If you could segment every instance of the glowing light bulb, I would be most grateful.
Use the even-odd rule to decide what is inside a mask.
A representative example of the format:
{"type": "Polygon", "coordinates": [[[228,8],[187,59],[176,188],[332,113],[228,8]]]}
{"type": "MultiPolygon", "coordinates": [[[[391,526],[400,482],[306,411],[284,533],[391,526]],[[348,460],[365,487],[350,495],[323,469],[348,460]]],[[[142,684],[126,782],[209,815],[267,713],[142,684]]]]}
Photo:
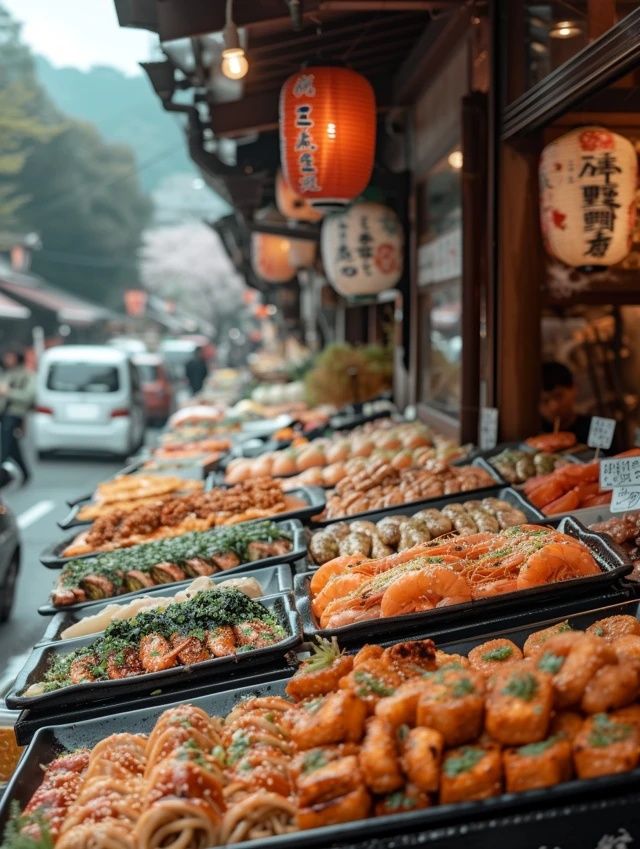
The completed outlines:
{"type": "Polygon", "coordinates": [[[448,158],[448,162],[451,168],[458,170],[462,169],[463,163],[463,156],[462,151],[458,150],[454,150],[449,154],[448,158]]]}
{"type": "Polygon", "coordinates": [[[333,122],[329,122],[327,125],[327,135],[329,139],[335,140],[336,138],[336,124],[333,122]]]}
{"type": "Polygon", "coordinates": [[[566,20],[555,22],[549,31],[549,35],[553,38],[560,39],[566,39],[575,37],[580,35],[582,31],[579,21],[566,20]]]}
{"type": "Polygon", "coordinates": [[[242,79],[247,73],[249,68],[249,64],[242,47],[225,49],[222,54],[221,70],[224,76],[230,79],[235,80],[242,79]]]}

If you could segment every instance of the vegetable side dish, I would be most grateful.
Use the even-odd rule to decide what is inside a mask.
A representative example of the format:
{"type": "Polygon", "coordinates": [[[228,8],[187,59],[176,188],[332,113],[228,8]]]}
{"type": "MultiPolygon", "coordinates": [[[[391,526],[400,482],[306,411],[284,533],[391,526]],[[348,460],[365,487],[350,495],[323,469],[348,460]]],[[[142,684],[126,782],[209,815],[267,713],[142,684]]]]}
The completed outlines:
{"type": "Polygon", "coordinates": [[[131,546],[143,542],[180,535],[190,531],[202,531],[218,525],[229,525],[256,519],[261,519],[304,506],[305,502],[284,493],[280,482],[267,478],[258,478],[227,488],[215,488],[210,491],[171,499],[136,509],[128,513],[116,511],[95,521],[89,530],[79,535],[63,552],[63,556],[70,557],[131,546]]]}
{"type": "Polygon", "coordinates": [[[553,529],[534,525],[521,525],[496,533],[481,533],[424,543],[380,559],[368,559],[361,554],[339,557],[320,566],[310,579],[311,607],[322,628],[338,628],[373,619],[404,615],[568,580],[600,574],[600,568],[587,547],[576,539],[553,529]]]}
{"type": "Polygon", "coordinates": [[[71,685],[119,679],[166,670],[176,666],[197,664],[203,661],[270,646],[284,638],[286,632],[264,606],[235,589],[203,591],[188,600],[171,604],[161,610],[143,611],[131,619],[115,621],[93,642],[68,654],[55,657],[41,682],[32,685],[24,692],[24,696],[36,696],[71,685]]]}
{"type": "Polygon", "coordinates": [[[149,735],[115,734],[91,749],[64,754],[47,766],[40,786],[8,832],[6,845],[62,849],[88,845],[99,847],[134,846],[144,849],[163,845],[163,834],[184,849],[226,844],[426,808],[433,805],[472,801],[556,785],[576,777],[583,780],[633,770],[640,760],[640,623],[631,616],[604,618],[584,632],[572,631],[566,622],[530,635],[523,647],[503,638],[474,647],[467,657],[438,651],[430,639],[401,643],[386,649],[368,644],[354,656],[343,655],[331,644],[322,645],[287,684],[288,697],[252,697],[236,705],[225,718],[210,717],[201,709],[187,704],[164,711],[149,735]]]}
{"type": "Polygon", "coordinates": [[[192,532],[179,536],[155,541],[67,563],[63,568],[51,597],[53,605],[64,606],[90,600],[100,600],[155,586],[184,580],[190,577],[209,575],[251,562],[291,551],[292,543],[290,535],[271,522],[260,522],[253,524],[241,525],[204,532],[192,532]]]}
{"type": "Polygon", "coordinates": [[[566,465],[567,461],[560,456],[549,453],[538,452],[507,448],[487,460],[509,484],[523,483],[533,477],[549,474],[558,466],[566,465]]]}
{"type": "Polygon", "coordinates": [[[489,531],[493,532],[527,522],[527,518],[523,512],[504,500],[492,498],[447,505],[441,509],[427,509],[418,511],[412,516],[398,514],[385,517],[376,523],[364,520],[335,523],[312,535],[309,545],[309,553],[314,562],[320,565],[340,555],[361,554],[367,557],[383,557],[449,533],[466,534],[489,531]]]}

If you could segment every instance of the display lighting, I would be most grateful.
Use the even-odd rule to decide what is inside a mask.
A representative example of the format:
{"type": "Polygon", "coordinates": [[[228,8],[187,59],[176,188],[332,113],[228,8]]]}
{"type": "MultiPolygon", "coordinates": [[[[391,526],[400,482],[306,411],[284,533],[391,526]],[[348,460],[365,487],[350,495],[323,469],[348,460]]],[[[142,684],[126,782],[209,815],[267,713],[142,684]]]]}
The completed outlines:
{"type": "Polygon", "coordinates": [[[241,46],[237,27],[233,20],[232,9],[233,0],[227,0],[226,13],[226,24],[223,31],[224,43],[224,48],[222,53],[221,70],[223,75],[228,78],[234,80],[242,79],[247,73],[249,68],[249,64],[242,46],[241,46]]]}

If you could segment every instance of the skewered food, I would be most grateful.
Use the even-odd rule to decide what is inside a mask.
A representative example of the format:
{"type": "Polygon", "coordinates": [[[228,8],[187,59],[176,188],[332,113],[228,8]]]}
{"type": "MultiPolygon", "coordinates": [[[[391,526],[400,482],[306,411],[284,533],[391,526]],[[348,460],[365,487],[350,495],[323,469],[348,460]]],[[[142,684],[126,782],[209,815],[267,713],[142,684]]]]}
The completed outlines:
{"type": "Polygon", "coordinates": [[[305,502],[284,493],[280,482],[267,478],[258,478],[226,489],[216,487],[212,491],[174,498],[125,513],[117,511],[95,521],[89,530],[79,535],[63,552],[64,557],[70,557],[135,545],[139,543],[183,534],[190,531],[202,531],[218,525],[228,525],[271,516],[303,506],[305,502]]]}
{"type": "Polygon", "coordinates": [[[395,554],[376,559],[369,559],[362,555],[346,555],[327,562],[314,573],[310,580],[311,607],[322,628],[338,628],[368,620],[409,614],[572,579],[600,574],[600,569],[587,547],[576,539],[553,529],[534,525],[521,525],[495,533],[482,533],[419,544],[395,554]]]}
{"type": "Polygon", "coordinates": [[[484,469],[474,466],[451,466],[438,461],[428,461],[423,468],[399,470],[390,464],[382,461],[378,461],[367,469],[340,481],[329,495],[326,508],[321,516],[323,520],[345,517],[368,511],[464,492],[494,486],[496,481],[484,469]]]}
{"type": "Polygon", "coordinates": [[[42,681],[30,686],[23,695],[34,696],[76,684],[125,678],[166,670],[179,665],[191,665],[207,660],[274,645],[285,637],[284,629],[264,606],[234,589],[204,591],[186,600],[170,604],[162,610],[153,609],[141,612],[129,620],[119,620],[109,625],[101,636],[89,644],[67,654],[56,656],[44,675],[42,681]]]}
{"type": "Polygon", "coordinates": [[[240,565],[291,551],[291,535],[272,522],[260,522],[253,524],[227,527],[205,532],[193,532],[117,550],[89,558],[69,562],[63,568],[51,595],[52,603],[60,607],[90,600],[100,600],[159,585],[209,575],[236,567],[240,565]]]}
{"type": "Polygon", "coordinates": [[[174,603],[185,601],[204,591],[216,589],[235,589],[253,599],[261,597],[264,593],[261,584],[254,577],[244,577],[232,578],[216,584],[208,577],[200,576],[185,588],[171,596],[138,596],[128,603],[116,604],[108,604],[98,613],[84,617],[61,632],[60,639],[64,640],[99,633],[107,628],[112,622],[131,619],[143,611],[161,610],[174,603]]]}
{"type": "MultiPolygon", "coordinates": [[[[570,464],[555,469],[551,474],[532,478],[525,483],[524,490],[529,500],[546,515],[568,513],[576,509],[601,505],[610,503],[612,495],[611,491],[601,491],[599,485],[599,460],[584,465],[570,464]]],[[[635,448],[616,456],[620,458],[640,455],[640,449],[635,448]]]]}
{"type": "Polygon", "coordinates": [[[449,505],[441,509],[423,509],[410,516],[400,514],[388,516],[376,522],[357,520],[332,524],[312,535],[309,544],[309,553],[314,563],[321,565],[341,555],[361,554],[367,557],[382,557],[450,533],[468,534],[480,532],[494,532],[526,522],[526,514],[506,501],[495,497],[449,505]]]}
{"type": "Polygon", "coordinates": [[[493,466],[508,483],[515,484],[523,483],[533,477],[549,474],[556,468],[567,463],[565,459],[552,453],[537,451],[530,451],[507,448],[499,453],[489,458],[488,462],[493,466]]]}
{"type": "MultiPolygon", "coordinates": [[[[550,787],[575,777],[583,779],[633,770],[640,761],[638,661],[631,667],[636,684],[628,683],[621,708],[595,713],[585,703],[586,692],[598,674],[624,667],[615,654],[617,639],[610,642],[566,627],[560,636],[571,635],[575,654],[596,643],[600,660],[581,681],[568,710],[559,699],[562,670],[572,655],[553,655],[557,662],[549,663],[549,634],[531,636],[528,660],[495,659],[498,669],[480,670],[464,657],[437,650],[431,640],[410,641],[386,648],[369,644],[354,655],[341,654],[336,644],[323,643],[287,683],[288,699],[277,696],[251,697],[237,704],[225,718],[210,717],[199,708],[186,704],[163,712],[149,735],[112,734],[92,749],[58,757],[45,769],[43,780],[22,815],[11,824],[11,835],[37,840],[45,827],[55,848],[88,847],[87,822],[93,831],[91,846],[107,847],[126,827],[139,849],[162,845],[157,836],[167,833],[185,849],[230,844],[376,816],[425,808],[433,805],[480,800],[510,793],[550,787]],[[61,796],[48,792],[57,785],[66,788],[61,796]]],[[[497,646],[491,641],[474,648],[475,657],[481,657],[516,644],[497,646]]],[[[608,619],[595,625],[609,631],[608,619]]]]}

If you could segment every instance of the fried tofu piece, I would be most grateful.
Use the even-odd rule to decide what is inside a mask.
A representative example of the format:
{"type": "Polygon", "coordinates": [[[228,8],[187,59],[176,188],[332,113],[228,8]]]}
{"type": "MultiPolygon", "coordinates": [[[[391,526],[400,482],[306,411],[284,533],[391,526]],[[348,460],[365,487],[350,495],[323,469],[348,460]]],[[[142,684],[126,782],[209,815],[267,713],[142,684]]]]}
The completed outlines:
{"type": "Polygon", "coordinates": [[[537,655],[540,650],[549,639],[554,636],[572,631],[572,628],[566,620],[547,628],[533,633],[528,637],[523,646],[523,656],[527,658],[537,655]]]}
{"type": "Polygon", "coordinates": [[[504,639],[496,639],[484,643],[476,647],[469,652],[468,659],[472,668],[486,675],[490,675],[498,669],[523,659],[523,653],[518,646],[510,640],[504,639]]]}
{"type": "Polygon", "coordinates": [[[419,697],[416,715],[416,725],[432,728],[442,733],[446,746],[457,746],[477,739],[482,730],[484,711],[484,677],[470,669],[444,669],[433,672],[427,680],[429,685],[419,697]]]}
{"type": "Polygon", "coordinates": [[[395,729],[403,725],[415,726],[418,701],[422,693],[428,689],[428,682],[420,678],[412,681],[408,681],[399,686],[393,694],[379,700],[375,708],[375,715],[390,723],[395,729]]]}
{"type": "Polygon", "coordinates": [[[640,693],[640,678],[635,668],[631,665],[615,663],[603,666],[597,670],[586,686],[581,703],[582,710],[589,714],[604,713],[613,709],[625,707],[635,701],[640,693]]]}
{"type": "Polygon", "coordinates": [[[563,736],[571,742],[581,729],[585,718],[579,713],[572,711],[560,711],[552,717],[550,728],[550,736],[563,736]]]}
{"type": "Polygon", "coordinates": [[[448,751],[443,762],[440,781],[440,804],[486,799],[499,794],[502,789],[502,761],[499,747],[492,745],[487,746],[465,746],[448,751]]]}
{"type": "Polygon", "coordinates": [[[299,807],[296,816],[296,824],[299,830],[303,830],[363,819],[367,817],[371,809],[371,797],[365,788],[362,786],[344,795],[312,806],[299,807]]]}
{"type": "Polygon", "coordinates": [[[573,751],[575,767],[578,777],[583,779],[625,772],[634,769],[640,760],[640,737],[637,727],[630,723],[623,722],[618,718],[603,713],[594,715],[585,721],[581,730],[573,741],[573,751]]]}
{"type": "Polygon", "coordinates": [[[434,792],[438,790],[442,757],[444,746],[444,739],[441,733],[433,728],[418,727],[409,730],[402,742],[403,747],[401,760],[402,768],[407,777],[420,791],[429,792],[434,792]]]}
{"type": "Polygon", "coordinates": [[[351,690],[339,690],[339,691],[301,703],[300,709],[289,712],[288,717],[290,721],[290,733],[293,743],[300,749],[305,749],[345,742],[357,742],[362,738],[367,710],[366,705],[351,690]]]}
{"type": "Polygon", "coordinates": [[[369,789],[377,794],[386,794],[398,789],[406,783],[400,769],[397,737],[395,728],[389,723],[375,716],[367,721],[365,735],[360,750],[359,761],[364,781],[369,789]]]}
{"type": "Polygon", "coordinates": [[[615,615],[598,620],[586,629],[586,631],[602,638],[608,642],[614,643],[619,638],[623,636],[632,635],[640,636],[640,622],[636,617],[628,615],[615,615]]]}
{"type": "Polygon", "coordinates": [[[415,785],[407,784],[404,788],[389,794],[376,802],[375,807],[375,816],[382,816],[414,811],[430,807],[431,801],[428,794],[419,790],[415,785]]]}
{"type": "Polygon", "coordinates": [[[357,756],[349,756],[322,763],[321,750],[314,750],[316,756],[312,762],[307,759],[307,768],[299,777],[296,783],[298,803],[304,807],[311,806],[322,803],[328,800],[343,796],[362,785],[363,779],[357,756]],[[313,769],[314,764],[321,764],[313,769]]]}
{"type": "Polygon", "coordinates": [[[485,727],[491,738],[503,744],[514,746],[544,740],[548,733],[553,700],[553,690],[550,676],[538,670],[530,663],[524,661],[498,671],[491,681],[486,702],[486,714],[485,727]]]}
{"type": "Polygon", "coordinates": [[[543,741],[505,750],[503,754],[503,761],[505,776],[505,784],[507,792],[518,792],[547,787],[569,780],[572,774],[572,747],[568,739],[558,736],[552,736],[543,741]]]}

